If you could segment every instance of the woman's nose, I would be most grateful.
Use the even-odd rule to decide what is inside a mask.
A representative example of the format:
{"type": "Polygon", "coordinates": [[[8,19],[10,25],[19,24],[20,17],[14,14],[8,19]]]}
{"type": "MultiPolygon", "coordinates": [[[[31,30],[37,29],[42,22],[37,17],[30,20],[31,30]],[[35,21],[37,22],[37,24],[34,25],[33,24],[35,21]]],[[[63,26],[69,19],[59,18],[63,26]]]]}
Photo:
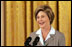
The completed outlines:
{"type": "Polygon", "coordinates": [[[42,21],[42,18],[39,18],[40,21],[42,21]]]}

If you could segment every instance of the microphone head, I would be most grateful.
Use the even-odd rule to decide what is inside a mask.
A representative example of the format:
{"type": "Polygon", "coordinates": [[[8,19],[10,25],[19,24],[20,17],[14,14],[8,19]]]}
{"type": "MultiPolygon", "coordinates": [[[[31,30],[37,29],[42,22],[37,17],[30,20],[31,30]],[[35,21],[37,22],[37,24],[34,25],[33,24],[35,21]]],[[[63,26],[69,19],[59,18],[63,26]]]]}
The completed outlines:
{"type": "Polygon", "coordinates": [[[37,36],[34,41],[33,44],[33,46],[37,45],[37,43],[38,43],[40,38],[37,36]]]}
{"type": "Polygon", "coordinates": [[[33,39],[30,37],[28,37],[25,42],[25,44],[24,42],[25,46],[29,45],[29,42],[33,39]]]}
{"type": "Polygon", "coordinates": [[[27,38],[27,42],[29,42],[33,39],[30,37],[29,37],[27,38]]]}

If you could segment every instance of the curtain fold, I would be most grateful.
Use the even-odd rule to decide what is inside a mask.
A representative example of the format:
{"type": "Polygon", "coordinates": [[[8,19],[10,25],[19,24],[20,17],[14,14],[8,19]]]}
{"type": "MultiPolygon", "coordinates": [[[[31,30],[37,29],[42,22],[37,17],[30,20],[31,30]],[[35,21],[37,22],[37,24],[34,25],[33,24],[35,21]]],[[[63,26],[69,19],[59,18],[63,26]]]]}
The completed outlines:
{"type": "Polygon", "coordinates": [[[32,14],[31,9],[31,1],[27,1],[26,4],[26,18],[27,28],[26,32],[27,30],[27,37],[29,37],[29,36],[32,31],[30,30],[32,30],[31,25],[32,27],[31,20],[32,22],[31,16],[31,12],[32,14]]]}
{"type": "Polygon", "coordinates": [[[59,1],[59,31],[63,33],[64,33],[66,41],[66,46],[69,45],[71,45],[71,2],[69,1],[59,1]]]}

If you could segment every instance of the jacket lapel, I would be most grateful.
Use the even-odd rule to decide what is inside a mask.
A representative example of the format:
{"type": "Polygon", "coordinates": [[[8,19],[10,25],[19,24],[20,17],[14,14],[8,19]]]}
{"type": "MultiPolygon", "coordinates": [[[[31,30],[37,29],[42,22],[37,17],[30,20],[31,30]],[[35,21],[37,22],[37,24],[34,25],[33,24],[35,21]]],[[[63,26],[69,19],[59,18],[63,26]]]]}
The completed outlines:
{"type": "Polygon", "coordinates": [[[51,34],[49,39],[45,41],[45,46],[48,46],[46,45],[51,44],[52,41],[53,43],[55,34],[51,34]]]}

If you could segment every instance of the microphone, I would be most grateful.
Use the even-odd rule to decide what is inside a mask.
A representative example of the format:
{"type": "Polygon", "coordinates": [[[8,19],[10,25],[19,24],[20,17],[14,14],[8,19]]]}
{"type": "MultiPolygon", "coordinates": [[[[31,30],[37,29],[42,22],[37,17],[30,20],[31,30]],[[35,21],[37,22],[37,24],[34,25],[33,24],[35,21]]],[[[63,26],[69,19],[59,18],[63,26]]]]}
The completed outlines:
{"type": "Polygon", "coordinates": [[[33,39],[30,37],[28,37],[25,42],[25,44],[24,42],[25,46],[32,46],[28,43],[33,39]]]}
{"type": "Polygon", "coordinates": [[[33,42],[33,46],[36,46],[39,41],[40,38],[37,36],[33,42]]]}

